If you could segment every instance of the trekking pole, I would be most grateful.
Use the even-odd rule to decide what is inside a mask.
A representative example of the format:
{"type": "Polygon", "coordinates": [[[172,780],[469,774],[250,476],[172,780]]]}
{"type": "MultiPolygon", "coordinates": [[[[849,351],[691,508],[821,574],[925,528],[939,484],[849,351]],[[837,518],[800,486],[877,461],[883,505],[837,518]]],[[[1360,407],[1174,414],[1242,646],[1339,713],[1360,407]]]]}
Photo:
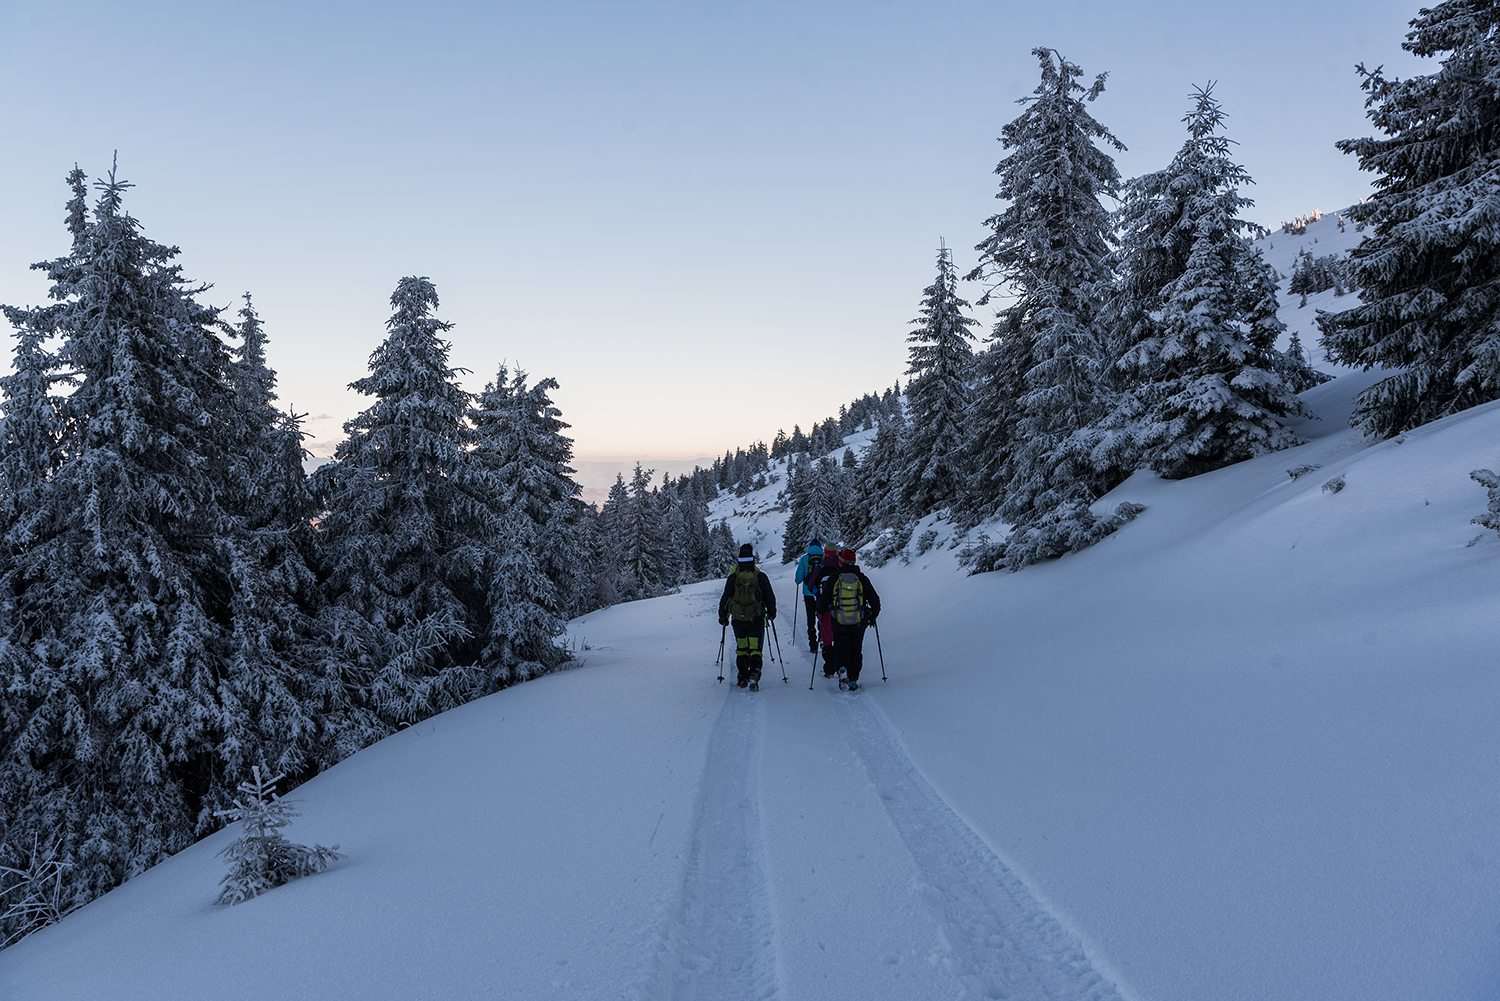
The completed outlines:
{"type": "Polygon", "coordinates": [[[777,652],[777,659],[781,664],[783,671],[783,679],[785,683],[789,680],[786,674],[784,658],[782,658],[779,643],[779,636],[776,629],[774,616],[771,619],[771,626],[777,652]]]}
{"type": "Polygon", "coordinates": [[[793,631],[794,639],[797,635],[796,627],[797,621],[798,604],[800,606],[801,586],[796,586],[794,590],[794,610],[793,631]]]}
{"type": "Polygon", "coordinates": [[[721,641],[716,665],[719,669],[718,680],[721,684],[724,680],[722,668],[724,654],[725,634],[727,630],[727,623],[721,627],[721,641]]]}
{"type": "Polygon", "coordinates": [[[814,690],[814,682],[816,677],[817,669],[818,651],[815,646],[814,652],[814,656],[812,672],[810,679],[809,690],[814,690]]]}
{"type": "Polygon", "coordinates": [[[874,628],[877,640],[877,651],[880,657],[880,661],[882,669],[882,678],[883,682],[887,681],[885,666],[883,660],[883,652],[881,649],[878,627],[878,620],[871,623],[874,628]]]}

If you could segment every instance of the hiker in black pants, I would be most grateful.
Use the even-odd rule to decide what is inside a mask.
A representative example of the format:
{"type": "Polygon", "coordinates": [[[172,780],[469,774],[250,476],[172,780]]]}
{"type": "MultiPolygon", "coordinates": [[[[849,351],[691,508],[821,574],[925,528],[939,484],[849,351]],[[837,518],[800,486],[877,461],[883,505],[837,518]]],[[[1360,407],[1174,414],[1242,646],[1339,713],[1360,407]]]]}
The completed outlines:
{"type": "Polygon", "coordinates": [[[762,649],[767,619],[776,615],[775,596],[767,576],[755,566],[752,546],[748,543],[741,546],[736,568],[728,577],[719,608],[720,625],[732,624],[736,643],[737,687],[758,690],[762,672],[762,649]]]}
{"type": "Polygon", "coordinates": [[[880,609],[879,598],[868,577],[857,567],[855,551],[846,548],[839,555],[841,565],[835,570],[825,571],[819,585],[819,611],[831,613],[835,665],[846,674],[849,690],[858,690],[862,666],[862,645],[866,628],[877,619],[880,609]]]}

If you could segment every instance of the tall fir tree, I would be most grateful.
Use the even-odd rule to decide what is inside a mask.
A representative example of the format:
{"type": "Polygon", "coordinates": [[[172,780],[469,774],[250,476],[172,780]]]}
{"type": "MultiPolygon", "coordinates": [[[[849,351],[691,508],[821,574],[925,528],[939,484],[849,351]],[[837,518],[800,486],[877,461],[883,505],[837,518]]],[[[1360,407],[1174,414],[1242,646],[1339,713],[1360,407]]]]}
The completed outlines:
{"type": "Polygon", "coordinates": [[[672,554],[667,551],[669,544],[662,505],[659,498],[649,487],[655,471],[643,468],[637,461],[630,483],[629,501],[624,510],[621,528],[621,552],[623,573],[631,585],[631,597],[655,597],[676,586],[672,576],[672,554]]]}
{"type": "Polygon", "coordinates": [[[902,502],[917,517],[955,502],[962,483],[961,451],[965,436],[968,386],[973,358],[970,328],[979,324],[963,312],[970,305],[957,294],[957,278],[949,249],[942,245],[937,256],[937,277],[924,291],[920,316],[910,324],[919,328],[910,335],[908,399],[914,420],[907,441],[906,466],[900,478],[902,502]]]}
{"type": "Polygon", "coordinates": [[[595,559],[597,588],[602,606],[639,598],[639,587],[625,569],[626,530],[630,504],[629,491],[622,474],[617,474],[616,482],[612,484],[597,519],[598,533],[598,546],[595,559]]]}
{"type": "Polygon", "coordinates": [[[894,414],[882,420],[871,443],[849,476],[845,517],[850,541],[861,544],[888,528],[897,528],[905,519],[905,508],[900,502],[899,484],[904,473],[907,450],[905,444],[906,426],[903,411],[897,406],[894,414]]]}
{"type": "MultiPolygon", "coordinates": [[[[1232,142],[1221,133],[1225,115],[1210,86],[1196,89],[1193,108],[1185,118],[1190,137],[1169,167],[1133,185],[1130,219],[1141,221],[1130,234],[1135,260],[1148,274],[1127,273],[1127,285],[1142,301],[1130,309],[1139,338],[1118,362],[1131,378],[1131,440],[1132,457],[1168,478],[1181,478],[1300,442],[1282,423],[1284,417],[1308,414],[1283,376],[1285,361],[1274,345],[1284,327],[1277,318],[1277,281],[1246,237],[1263,230],[1238,215],[1253,203],[1238,191],[1252,179],[1230,156],[1232,142]],[[1148,282],[1176,271],[1183,240],[1189,241],[1180,271],[1152,294],[1148,282]]],[[[1118,454],[1110,455],[1111,465],[1123,467],[1118,454]]]]}
{"type": "Polygon", "coordinates": [[[1369,437],[1383,438],[1500,396],[1500,194],[1500,127],[1500,6],[1489,0],[1446,0],[1418,13],[1401,47],[1420,57],[1441,59],[1437,72],[1402,80],[1360,67],[1369,117],[1384,136],[1339,141],[1338,148],[1358,157],[1360,168],[1377,174],[1370,203],[1363,207],[1374,232],[1351,253],[1353,276],[1362,304],[1323,319],[1324,344],[1332,360],[1366,369],[1382,367],[1393,373],[1357,395],[1350,422],[1369,437]]]}
{"type": "Polygon", "coordinates": [[[240,415],[230,471],[232,505],[240,531],[226,542],[237,565],[258,567],[261,572],[246,576],[235,597],[234,655],[244,676],[255,680],[254,700],[263,733],[274,734],[274,753],[262,753],[261,761],[298,781],[356,751],[370,739],[369,717],[347,699],[341,663],[324,629],[320,551],[311,520],[316,512],[303,465],[306,456],[300,417],[277,409],[276,375],[266,361],[267,335],[247,293],[238,324],[225,328],[241,342],[233,352],[228,374],[240,415]]]}
{"type": "MultiPolygon", "coordinates": [[[[110,174],[89,214],[84,175],[74,170],[68,224],[74,240],[69,255],[37,266],[47,271],[53,306],[5,311],[32,350],[56,336],[58,364],[76,384],[73,392],[50,403],[57,414],[23,433],[11,423],[5,448],[25,442],[49,468],[7,529],[6,634],[0,656],[9,696],[0,752],[0,841],[17,846],[45,834],[66,866],[64,896],[75,904],[91,898],[217,826],[212,811],[228,804],[243,767],[270,749],[256,717],[256,679],[236,659],[233,639],[238,598],[255,587],[255,562],[236,560],[233,466],[242,417],[230,386],[230,353],[217,335],[218,310],[203,306],[173,260],[178,250],[148,240],[122,203],[129,185],[110,174]]],[[[8,386],[7,413],[38,401],[51,363],[34,357],[8,386]]]]}
{"type": "Polygon", "coordinates": [[[320,526],[329,551],[330,630],[349,669],[348,683],[388,731],[460,704],[499,684],[482,659],[499,626],[501,596],[492,585],[494,556],[501,548],[495,506],[500,490],[496,477],[473,452],[474,436],[468,421],[470,400],[448,363],[449,343],[440,336],[452,326],[432,315],[439,303],[435,287],[427,278],[403,277],[391,298],[390,334],[369,358],[369,375],[350,384],[355,391],[375,398],[373,405],[345,424],[346,439],[337,447],[335,460],[314,473],[314,487],[324,513],[320,526]]]}
{"type": "MultiPolygon", "coordinates": [[[[845,542],[845,524],[846,484],[838,463],[827,456],[812,460],[805,474],[807,481],[807,533],[809,537],[818,537],[826,543],[845,542]]],[[[804,539],[802,549],[807,544],[804,539]]]]}
{"type": "Polygon", "coordinates": [[[811,529],[810,506],[812,481],[808,473],[809,460],[806,452],[792,452],[789,457],[785,485],[780,494],[782,505],[788,512],[781,541],[782,563],[789,563],[797,559],[804,550],[813,534],[811,529]]]}
{"type": "Polygon", "coordinates": [[[1100,491],[1099,478],[1084,458],[1066,447],[1071,435],[1091,421],[1098,411],[1104,361],[1100,300],[1112,276],[1109,265],[1112,225],[1100,197],[1116,194],[1119,178],[1113,159],[1098,143],[1122,151],[1124,147],[1086,108],[1103,92],[1106,75],[1101,73],[1087,89],[1078,81],[1083,71],[1051,49],[1037,48],[1042,80],[1031,96],[1021,99],[1025,110],[1002,130],[1002,144],[1011,153],[994,169],[1001,179],[998,195],[1009,207],[985,221],[992,234],[977,246],[982,261],[968,277],[987,281],[1016,300],[999,314],[989,348],[979,357],[968,454],[971,475],[964,504],[969,520],[997,511],[1014,525],[1033,521],[1061,507],[1083,512],[1100,491]]]}
{"type": "Polygon", "coordinates": [[[559,385],[549,377],[528,388],[526,373],[517,371],[513,377],[503,365],[496,378],[478,397],[474,414],[477,459],[492,473],[499,487],[495,511],[507,526],[501,536],[503,568],[497,578],[507,596],[501,603],[507,626],[497,629],[484,659],[504,682],[521,680],[559,665],[565,657],[556,642],[566,618],[587,601],[588,571],[580,554],[578,496],[582,489],[572,477],[572,441],[564,433],[568,427],[548,394],[559,385]]]}

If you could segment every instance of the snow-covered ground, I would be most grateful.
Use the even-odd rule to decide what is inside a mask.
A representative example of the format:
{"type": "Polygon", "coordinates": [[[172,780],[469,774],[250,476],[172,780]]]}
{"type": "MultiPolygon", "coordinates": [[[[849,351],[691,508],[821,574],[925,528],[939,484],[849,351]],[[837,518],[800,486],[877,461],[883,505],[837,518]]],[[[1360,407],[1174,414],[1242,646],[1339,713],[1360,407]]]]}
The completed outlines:
{"type": "MultiPolygon", "coordinates": [[[[928,553],[869,572],[881,595],[885,684],[872,635],[863,692],[830,691],[798,642],[790,568],[767,559],[783,604],[776,622],[789,680],[768,663],[766,689],[752,694],[715,681],[717,583],[598,612],[570,624],[585,666],[512,688],[391,737],[302,786],[293,840],[341,845],[347,860],[234,908],[212,905],[230,830],[210,837],[0,955],[0,997],[7,999],[748,999],[1137,998],[1143,1001],[1356,1001],[1500,998],[1500,539],[1468,522],[1486,503],[1469,470],[1500,465],[1500,404],[1489,404],[1372,446],[1346,428],[1350,397],[1374,376],[1347,374],[1305,396],[1322,418],[1300,428],[1309,444],[1177,483],[1138,473],[1100,504],[1140,501],[1147,512],[1093,549],[1013,574],[963,575],[944,536],[928,553]]],[[[764,553],[781,548],[774,486],[718,510],[764,553]]]]}

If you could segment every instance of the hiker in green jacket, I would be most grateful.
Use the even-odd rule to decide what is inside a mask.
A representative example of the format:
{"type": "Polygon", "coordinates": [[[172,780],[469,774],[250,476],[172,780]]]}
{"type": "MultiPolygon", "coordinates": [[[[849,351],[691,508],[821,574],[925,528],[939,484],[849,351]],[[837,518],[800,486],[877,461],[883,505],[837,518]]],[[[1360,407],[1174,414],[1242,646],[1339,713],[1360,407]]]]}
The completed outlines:
{"type": "Polygon", "coordinates": [[[737,687],[758,690],[762,672],[762,648],[767,620],[776,614],[775,596],[767,575],[756,567],[752,546],[748,543],[741,546],[736,568],[728,577],[719,608],[719,623],[732,625],[736,643],[737,687]]]}
{"type": "Polygon", "coordinates": [[[880,612],[880,599],[868,577],[858,568],[856,551],[844,548],[839,554],[840,564],[837,570],[827,572],[819,579],[819,611],[830,614],[833,636],[834,664],[842,681],[846,681],[850,691],[858,690],[862,665],[862,645],[866,628],[874,623],[880,612]]]}

